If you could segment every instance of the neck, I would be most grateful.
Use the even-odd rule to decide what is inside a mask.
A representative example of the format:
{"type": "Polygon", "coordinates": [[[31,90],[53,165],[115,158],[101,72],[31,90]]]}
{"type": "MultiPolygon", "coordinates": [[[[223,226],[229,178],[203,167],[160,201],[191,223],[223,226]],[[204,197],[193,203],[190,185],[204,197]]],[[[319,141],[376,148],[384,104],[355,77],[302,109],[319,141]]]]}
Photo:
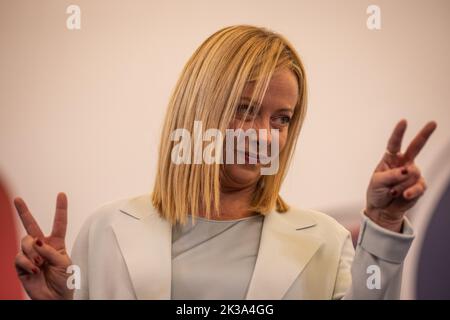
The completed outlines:
{"type": "MultiPolygon", "coordinates": [[[[249,209],[255,190],[256,185],[251,185],[243,188],[230,190],[223,188],[220,193],[220,201],[219,205],[220,215],[216,211],[211,214],[211,220],[228,220],[239,219],[252,216],[258,213],[249,209]]],[[[206,217],[203,211],[200,215],[202,217],[206,217]]]]}

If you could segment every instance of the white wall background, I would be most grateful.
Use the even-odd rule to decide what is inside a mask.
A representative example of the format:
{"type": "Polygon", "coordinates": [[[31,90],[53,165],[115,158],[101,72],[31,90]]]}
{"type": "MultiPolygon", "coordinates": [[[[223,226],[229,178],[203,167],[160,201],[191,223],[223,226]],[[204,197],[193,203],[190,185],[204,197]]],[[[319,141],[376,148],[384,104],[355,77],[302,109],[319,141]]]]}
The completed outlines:
{"type": "Polygon", "coordinates": [[[0,0],[0,174],[9,184],[13,196],[23,196],[44,230],[50,231],[57,192],[64,191],[69,195],[69,225],[67,243],[70,248],[81,225],[88,215],[101,204],[119,198],[149,192],[153,182],[160,131],[168,98],[185,62],[206,37],[224,26],[243,23],[264,26],[284,34],[297,48],[304,60],[309,77],[310,95],[309,110],[293,164],[281,194],[294,206],[317,208],[333,214],[333,209],[345,206],[363,207],[365,191],[372,170],[383,153],[388,136],[397,120],[407,117],[410,127],[405,137],[408,142],[427,120],[438,120],[438,129],[417,160],[426,174],[434,158],[449,140],[450,113],[449,60],[450,2],[445,0],[420,1],[346,0],[213,1],[209,0],[181,1],[130,1],[0,0]],[[382,30],[371,31],[366,28],[366,9],[371,3],[381,7],[382,30]],[[81,30],[71,31],[66,28],[66,7],[75,3],[81,7],[81,30]]]}

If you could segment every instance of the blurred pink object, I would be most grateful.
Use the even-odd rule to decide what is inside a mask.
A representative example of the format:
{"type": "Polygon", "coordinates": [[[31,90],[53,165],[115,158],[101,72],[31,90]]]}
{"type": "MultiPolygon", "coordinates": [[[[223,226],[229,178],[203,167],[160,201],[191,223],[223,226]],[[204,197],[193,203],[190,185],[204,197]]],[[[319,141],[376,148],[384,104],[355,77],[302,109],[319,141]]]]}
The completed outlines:
{"type": "Polygon", "coordinates": [[[18,247],[18,236],[15,221],[14,212],[11,200],[4,184],[0,181],[0,299],[24,299],[22,288],[14,267],[14,259],[17,253],[18,247]]]}

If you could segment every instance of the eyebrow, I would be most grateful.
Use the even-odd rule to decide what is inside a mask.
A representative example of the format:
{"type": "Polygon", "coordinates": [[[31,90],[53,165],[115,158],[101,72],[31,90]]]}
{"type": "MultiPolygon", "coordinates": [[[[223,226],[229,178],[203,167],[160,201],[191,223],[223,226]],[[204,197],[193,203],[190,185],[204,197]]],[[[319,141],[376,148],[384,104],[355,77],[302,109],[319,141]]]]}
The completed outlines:
{"type": "MultiPolygon", "coordinates": [[[[284,108],[277,109],[277,112],[283,111],[282,112],[286,111],[287,112],[294,113],[294,110],[293,109],[288,107],[284,107],[284,108]]],[[[242,97],[241,96],[241,100],[245,100],[249,102],[251,101],[251,98],[245,97],[246,96],[242,97]]]]}

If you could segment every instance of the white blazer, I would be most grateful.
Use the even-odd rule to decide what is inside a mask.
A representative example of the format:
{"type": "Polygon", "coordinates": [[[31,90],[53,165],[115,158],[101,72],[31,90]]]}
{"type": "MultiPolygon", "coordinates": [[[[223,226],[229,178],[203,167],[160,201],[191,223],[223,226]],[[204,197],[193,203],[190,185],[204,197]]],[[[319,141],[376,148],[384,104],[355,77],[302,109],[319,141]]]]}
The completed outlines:
{"type": "MultiPolygon", "coordinates": [[[[400,286],[403,261],[413,238],[412,230],[406,219],[402,235],[382,229],[364,217],[355,255],[349,232],[332,218],[325,214],[310,210],[290,209],[287,213],[270,212],[264,220],[259,251],[247,294],[245,299],[327,299],[350,298],[371,299],[398,298],[400,286]],[[367,283],[367,267],[374,264],[379,265],[382,275],[380,289],[369,289],[367,283]],[[350,269],[354,258],[354,270],[350,269]]],[[[75,242],[71,256],[74,264],[81,268],[81,287],[75,293],[75,299],[171,299],[171,225],[158,214],[151,204],[150,195],[146,194],[128,199],[118,200],[102,206],[86,221],[75,242]]]]}

